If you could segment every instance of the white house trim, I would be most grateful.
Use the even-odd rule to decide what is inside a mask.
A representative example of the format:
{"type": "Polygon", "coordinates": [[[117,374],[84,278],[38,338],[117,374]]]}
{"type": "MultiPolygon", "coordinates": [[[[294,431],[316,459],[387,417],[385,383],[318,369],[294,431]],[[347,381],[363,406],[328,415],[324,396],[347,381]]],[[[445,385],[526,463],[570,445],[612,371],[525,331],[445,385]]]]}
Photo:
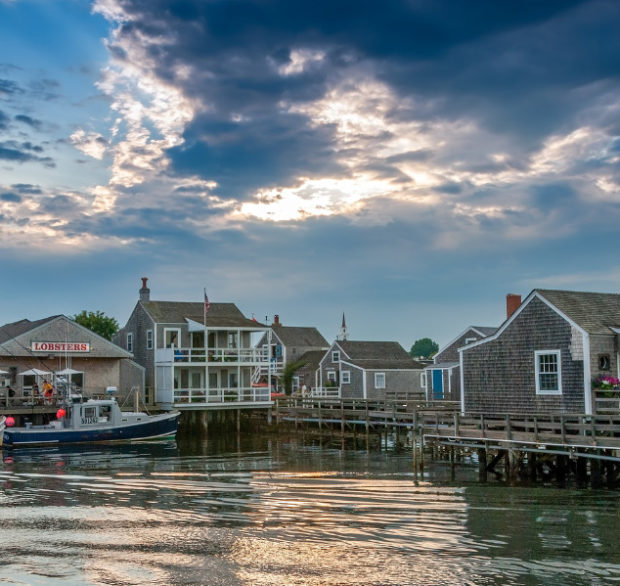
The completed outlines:
{"type": "Polygon", "coordinates": [[[461,414],[465,414],[465,391],[464,378],[463,357],[463,353],[459,348],[459,360],[460,358],[459,366],[460,364],[459,371],[460,380],[461,394],[461,414]]]}
{"type": "Polygon", "coordinates": [[[583,369],[584,381],[584,409],[586,414],[593,414],[593,405],[592,386],[591,377],[590,354],[590,338],[588,332],[583,332],[583,347],[584,357],[583,361],[584,365],[583,369]]]}

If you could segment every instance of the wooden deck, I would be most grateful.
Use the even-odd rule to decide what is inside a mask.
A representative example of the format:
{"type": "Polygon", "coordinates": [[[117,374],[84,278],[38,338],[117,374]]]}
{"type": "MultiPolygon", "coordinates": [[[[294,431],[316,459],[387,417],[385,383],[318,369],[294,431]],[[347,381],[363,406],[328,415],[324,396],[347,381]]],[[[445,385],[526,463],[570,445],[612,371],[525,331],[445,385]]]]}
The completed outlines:
{"type": "Polygon", "coordinates": [[[292,422],[297,426],[308,425],[339,427],[343,433],[361,427],[367,432],[392,429],[408,432],[413,436],[413,440],[422,443],[436,442],[446,445],[491,449],[507,449],[599,457],[620,461],[620,410],[616,400],[614,406],[607,404],[598,415],[572,414],[542,414],[520,415],[460,414],[458,404],[443,401],[433,402],[383,402],[359,400],[319,400],[298,399],[279,401],[274,405],[274,415],[277,423],[281,421],[292,422]]]}

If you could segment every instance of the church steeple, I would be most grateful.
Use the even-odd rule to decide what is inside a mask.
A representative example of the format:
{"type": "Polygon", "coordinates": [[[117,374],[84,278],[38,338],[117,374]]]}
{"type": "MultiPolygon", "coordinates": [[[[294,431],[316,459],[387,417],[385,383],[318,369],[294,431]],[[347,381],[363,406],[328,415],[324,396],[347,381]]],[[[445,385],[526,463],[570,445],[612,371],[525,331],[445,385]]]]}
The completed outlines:
{"type": "Polygon", "coordinates": [[[340,331],[337,337],[337,340],[342,341],[346,341],[348,337],[348,333],[346,323],[344,311],[342,317],[342,322],[341,326],[340,331]]]}

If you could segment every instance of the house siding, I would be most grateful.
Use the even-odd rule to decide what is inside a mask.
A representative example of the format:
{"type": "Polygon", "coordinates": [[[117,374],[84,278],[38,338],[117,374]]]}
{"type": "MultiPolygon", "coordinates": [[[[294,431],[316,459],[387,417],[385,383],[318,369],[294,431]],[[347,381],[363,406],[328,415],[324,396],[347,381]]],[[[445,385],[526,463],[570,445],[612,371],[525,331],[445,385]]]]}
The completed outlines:
{"type": "Polygon", "coordinates": [[[490,413],[584,412],[584,371],[582,333],[535,296],[497,338],[462,351],[465,412],[480,411],[490,413]],[[535,350],[561,350],[561,367],[562,395],[537,395],[535,376],[535,350]]]}

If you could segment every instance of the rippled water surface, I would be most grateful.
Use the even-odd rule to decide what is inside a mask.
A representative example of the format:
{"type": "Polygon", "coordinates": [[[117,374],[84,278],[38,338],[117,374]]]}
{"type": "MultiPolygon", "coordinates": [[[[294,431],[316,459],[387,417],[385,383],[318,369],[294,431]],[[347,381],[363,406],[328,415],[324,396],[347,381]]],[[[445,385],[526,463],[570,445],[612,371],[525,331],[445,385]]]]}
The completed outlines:
{"type": "Polygon", "coordinates": [[[620,583],[620,492],[545,487],[511,487],[496,483],[478,484],[473,465],[460,465],[452,476],[447,464],[431,463],[422,477],[413,476],[410,453],[320,447],[293,440],[247,437],[228,445],[212,442],[189,444],[170,442],[62,450],[57,448],[3,451],[0,467],[0,582],[12,584],[91,584],[334,585],[575,584],[620,583]]]}

